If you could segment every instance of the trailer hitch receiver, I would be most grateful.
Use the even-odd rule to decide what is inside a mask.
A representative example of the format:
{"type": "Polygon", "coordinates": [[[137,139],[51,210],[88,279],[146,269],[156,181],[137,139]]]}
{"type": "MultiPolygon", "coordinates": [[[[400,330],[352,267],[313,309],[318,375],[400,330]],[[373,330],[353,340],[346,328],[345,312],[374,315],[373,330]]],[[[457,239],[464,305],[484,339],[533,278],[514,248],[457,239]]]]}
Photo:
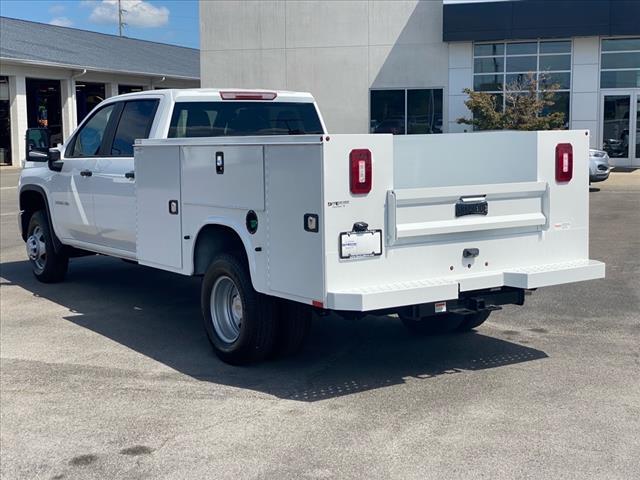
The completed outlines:
{"type": "Polygon", "coordinates": [[[463,257],[466,258],[474,258],[478,256],[479,254],[479,249],[475,248],[467,248],[463,250],[463,257]]]}

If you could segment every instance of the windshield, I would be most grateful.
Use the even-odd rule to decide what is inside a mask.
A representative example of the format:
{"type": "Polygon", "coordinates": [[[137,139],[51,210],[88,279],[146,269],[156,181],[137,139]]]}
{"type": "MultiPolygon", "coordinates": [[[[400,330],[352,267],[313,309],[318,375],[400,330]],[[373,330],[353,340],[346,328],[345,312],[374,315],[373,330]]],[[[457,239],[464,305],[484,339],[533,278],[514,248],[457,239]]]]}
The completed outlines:
{"type": "Polygon", "coordinates": [[[196,137],[242,136],[322,134],[323,130],[314,103],[275,102],[218,101],[216,102],[177,102],[174,107],[168,137],[173,138],[196,137]]]}

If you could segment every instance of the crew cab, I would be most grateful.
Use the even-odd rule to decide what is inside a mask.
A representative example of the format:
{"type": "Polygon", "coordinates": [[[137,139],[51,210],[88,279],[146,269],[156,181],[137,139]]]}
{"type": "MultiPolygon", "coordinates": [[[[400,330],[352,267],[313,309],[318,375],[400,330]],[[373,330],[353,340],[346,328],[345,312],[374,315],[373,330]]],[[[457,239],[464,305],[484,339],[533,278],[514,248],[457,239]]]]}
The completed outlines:
{"type": "Polygon", "coordinates": [[[604,277],[604,264],[588,257],[588,130],[394,136],[386,134],[329,134],[311,94],[299,92],[195,89],[150,91],[111,97],[96,107],[64,144],[48,150],[31,148],[19,184],[20,224],[34,275],[45,283],[64,279],[70,258],[94,254],[109,255],[178,274],[202,276],[201,303],[205,329],[217,355],[227,363],[242,364],[296,351],[307,335],[311,314],[334,311],[346,317],[373,314],[397,315],[412,332],[420,334],[470,330],[477,327],[504,304],[524,304],[525,290],[604,277]]]}

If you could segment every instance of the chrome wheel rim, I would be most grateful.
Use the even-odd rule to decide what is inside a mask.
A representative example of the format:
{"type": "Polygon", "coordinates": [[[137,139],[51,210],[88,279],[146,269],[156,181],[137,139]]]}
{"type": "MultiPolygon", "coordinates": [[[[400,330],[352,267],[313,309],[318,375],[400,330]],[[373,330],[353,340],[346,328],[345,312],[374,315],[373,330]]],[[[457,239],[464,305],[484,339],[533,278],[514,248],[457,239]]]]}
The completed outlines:
{"type": "Polygon", "coordinates": [[[210,308],[213,327],[219,338],[225,343],[230,344],[234,342],[238,339],[242,325],[243,315],[243,308],[242,299],[234,281],[229,276],[222,276],[216,280],[212,289],[210,301],[210,308]]]}
{"type": "Polygon", "coordinates": [[[31,234],[27,239],[26,246],[28,256],[35,268],[39,271],[43,271],[46,263],[46,244],[43,229],[38,225],[33,230],[31,234]]]}

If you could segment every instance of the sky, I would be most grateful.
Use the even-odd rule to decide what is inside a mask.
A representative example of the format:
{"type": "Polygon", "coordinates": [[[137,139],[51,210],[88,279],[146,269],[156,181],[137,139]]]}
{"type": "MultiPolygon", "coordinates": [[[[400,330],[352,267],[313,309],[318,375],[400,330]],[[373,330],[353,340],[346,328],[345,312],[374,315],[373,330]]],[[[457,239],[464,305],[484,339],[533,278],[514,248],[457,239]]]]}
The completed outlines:
{"type": "MultiPolygon", "coordinates": [[[[123,34],[129,37],[196,48],[199,48],[198,0],[121,0],[126,25],[123,34]]],[[[117,0],[0,0],[0,15],[3,16],[88,30],[118,35],[118,17],[117,0]]]]}

